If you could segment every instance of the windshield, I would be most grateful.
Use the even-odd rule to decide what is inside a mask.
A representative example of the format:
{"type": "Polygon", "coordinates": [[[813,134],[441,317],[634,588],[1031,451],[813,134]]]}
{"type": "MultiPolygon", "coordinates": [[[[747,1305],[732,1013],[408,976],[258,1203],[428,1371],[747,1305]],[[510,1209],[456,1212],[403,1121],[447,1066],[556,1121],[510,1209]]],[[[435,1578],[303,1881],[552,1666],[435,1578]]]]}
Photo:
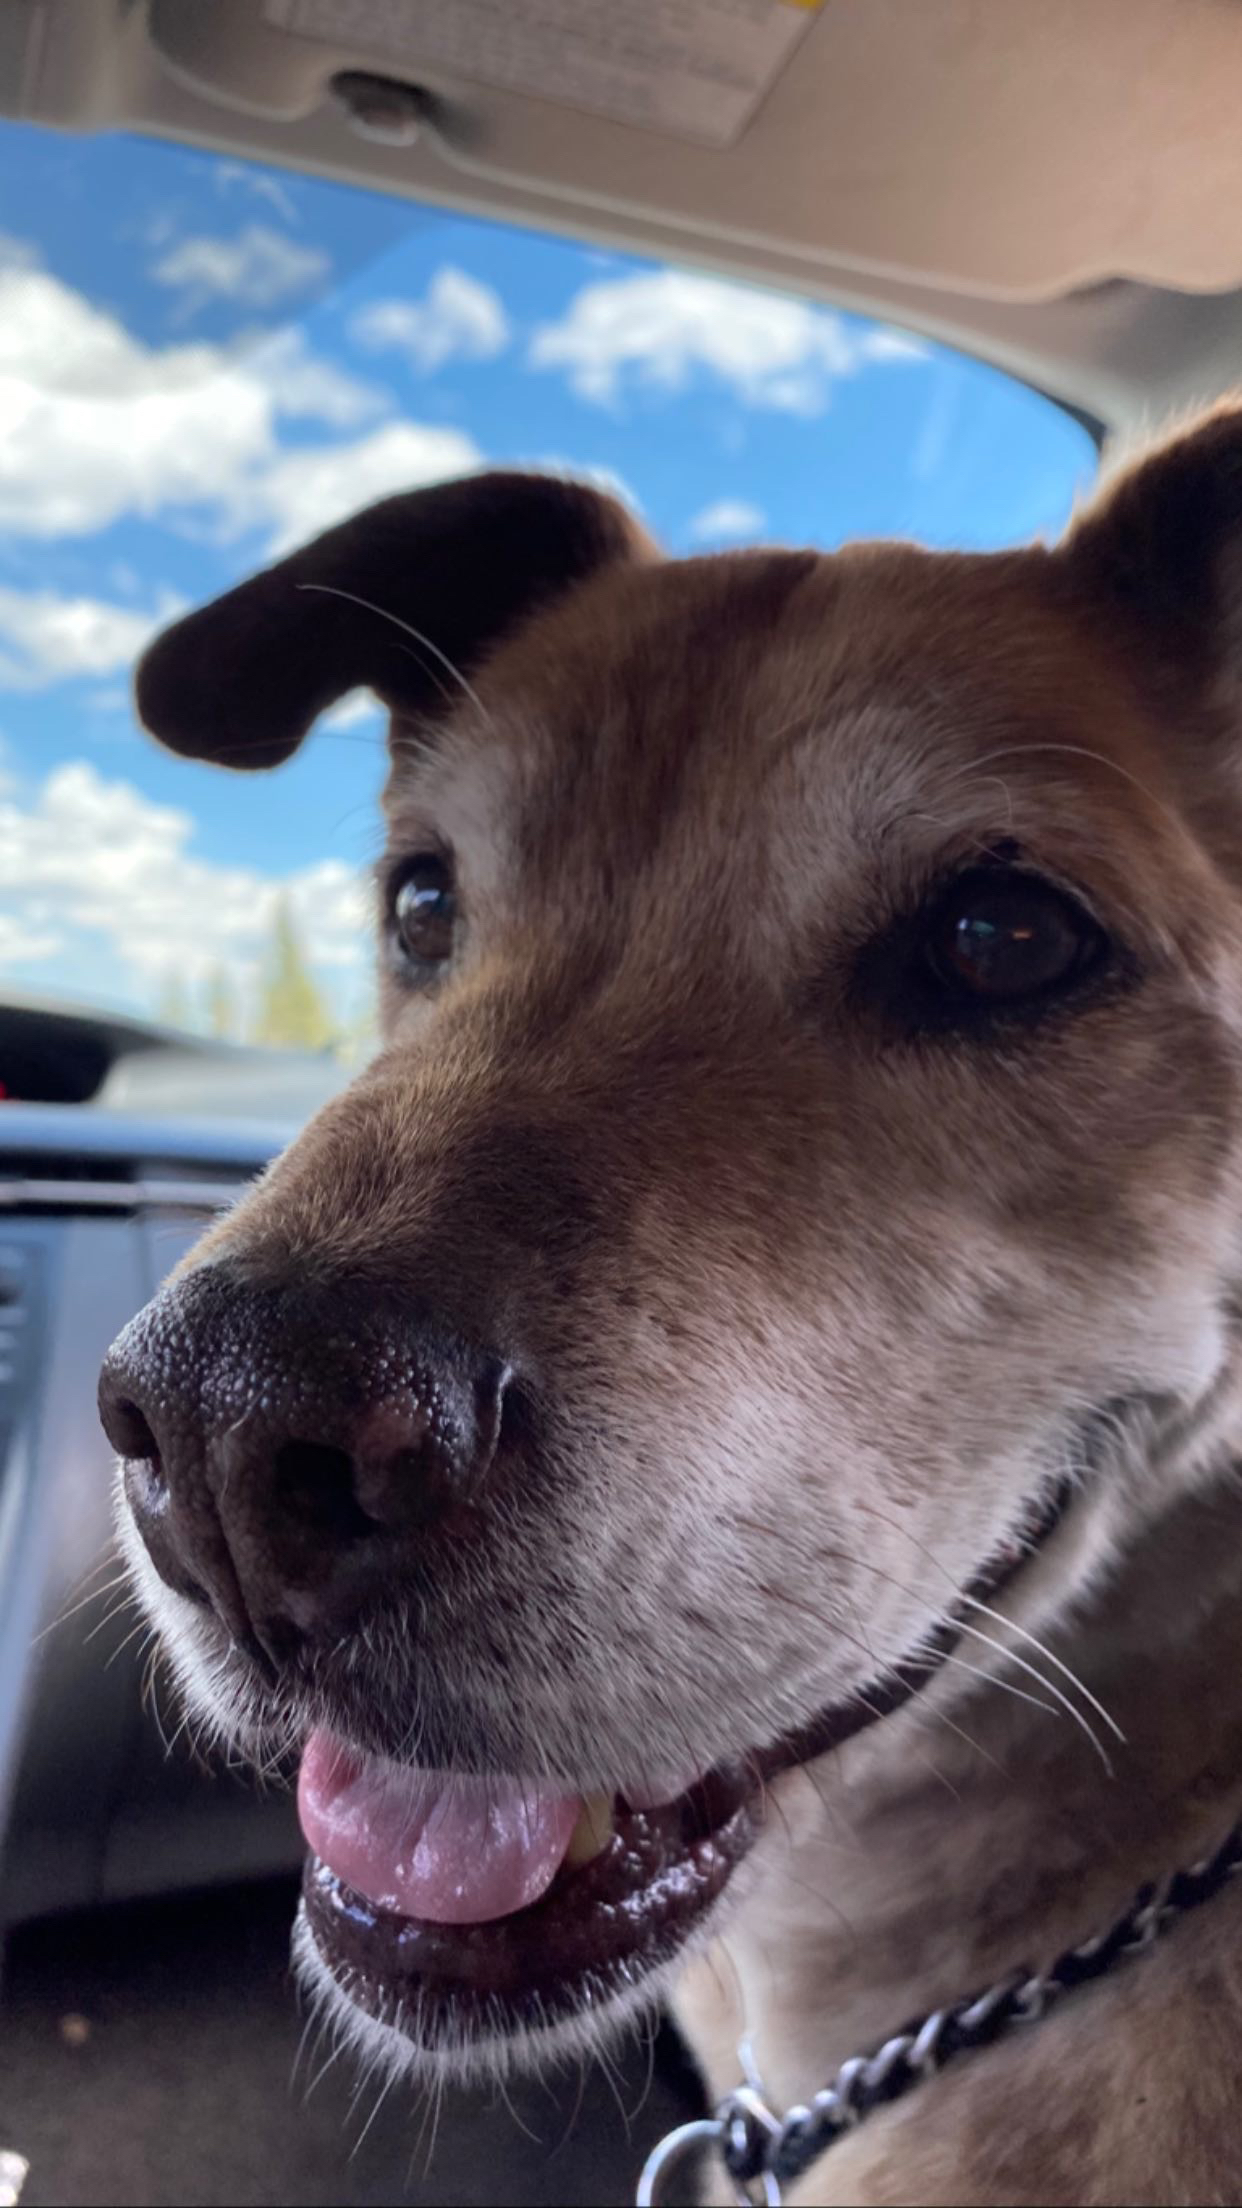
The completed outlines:
{"type": "Polygon", "coordinates": [[[167,757],[133,725],[127,684],[133,658],[162,622],[371,499],[491,462],[567,468],[618,489],[673,551],[766,540],[822,544],[882,533],[964,548],[990,548],[1058,531],[1096,462],[1090,438],[1072,418],[1013,380],[942,348],[847,313],[564,241],[435,212],[392,198],[133,138],[74,140],[3,124],[0,163],[8,225],[0,243],[0,370],[5,428],[0,470],[0,989],[122,1010],[227,1039],[330,1051],[348,1064],[367,1049],[372,1024],[365,873],[376,846],[384,728],[374,701],[357,693],[323,718],[317,738],[275,776],[236,777],[167,757]]]}

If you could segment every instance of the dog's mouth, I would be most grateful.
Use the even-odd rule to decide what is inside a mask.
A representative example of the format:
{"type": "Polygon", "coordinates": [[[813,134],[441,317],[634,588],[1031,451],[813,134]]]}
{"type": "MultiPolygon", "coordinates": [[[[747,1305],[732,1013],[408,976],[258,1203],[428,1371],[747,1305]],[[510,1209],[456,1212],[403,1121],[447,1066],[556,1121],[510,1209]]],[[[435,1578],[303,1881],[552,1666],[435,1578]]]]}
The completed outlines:
{"type": "Polygon", "coordinates": [[[634,1986],[672,1958],[711,1909],[760,1829],[762,1799],[742,1772],[710,1772],[668,1802],[640,1806],[621,1793],[580,1801],[517,1781],[436,1776],[361,1763],[322,1735],[313,1735],[304,1757],[299,1796],[304,1827],[313,1846],[304,1877],[305,1915],[321,1956],[344,1991],[368,2013],[429,2047],[553,2026],[634,1986]],[[399,1822],[403,1797],[409,1821],[399,1822]]]}
{"type": "Polygon", "coordinates": [[[733,1874],[763,1829],[767,1785],[783,1773],[822,1755],[920,1692],[950,1653],[975,1607],[994,1599],[1055,1530],[1069,1503],[1071,1483],[1065,1480],[1034,1501],[917,1649],[883,1675],[764,1750],[678,1783],[632,1780],[587,1800],[542,1783],[426,1772],[355,1751],[323,1730],[310,1735],[302,1760],[298,1806],[311,1851],[304,1880],[304,1913],[320,1962],[355,2005],[429,2052],[549,2029],[636,1992],[705,1928],[733,1874]]]}

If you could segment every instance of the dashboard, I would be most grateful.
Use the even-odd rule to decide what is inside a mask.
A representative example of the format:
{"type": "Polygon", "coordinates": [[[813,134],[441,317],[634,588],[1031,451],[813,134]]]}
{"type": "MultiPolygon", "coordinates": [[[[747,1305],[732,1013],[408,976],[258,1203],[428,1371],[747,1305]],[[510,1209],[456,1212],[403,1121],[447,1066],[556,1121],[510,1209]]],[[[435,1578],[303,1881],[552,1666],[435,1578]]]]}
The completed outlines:
{"type": "MultiPolygon", "coordinates": [[[[257,1796],[242,1778],[200,1767],[182,1745],[169,1755],[161,1737],[177,1726],[169,1708],[143,1709],[146,1638],[118,1580],[111,1530],[113,1462],[96,1416],[96,1373],[111,1340],[220,1211],[233,1203],[320,1099],[312,1078],[291,1118],[211,1116],[211,1073],[204,1057],[197,1083],[208,1104],[204,1117],[108,1108],[85,1101],[0,1102],[0,1927],[48,1912],[294,1867],[302,1855],[291,1804],[281,1795],[257,1796]]],[[[61,1014],[49,1028],[0,1006],[0,1075],[20,1062],[26,1080],[105,1092],[118,1062],[117,1046],[86,1026],[75,1039],[61,1014]]],[[[293,1101],[296,1085],[286,1065],[272,1074],[293,1101]]],[[[162,1045],[143,1036],[140,1047],[155,1067],[162,1045]]],[[[319,1069],[319,1087],[340,1084],[340,1071],[319,1069]]],[[[176,1049],[167,1043],[164,1081],[173,1080],[176,1049]]],[[[262,1065],[250,1085],[263,1094],[262,1065]]]]}

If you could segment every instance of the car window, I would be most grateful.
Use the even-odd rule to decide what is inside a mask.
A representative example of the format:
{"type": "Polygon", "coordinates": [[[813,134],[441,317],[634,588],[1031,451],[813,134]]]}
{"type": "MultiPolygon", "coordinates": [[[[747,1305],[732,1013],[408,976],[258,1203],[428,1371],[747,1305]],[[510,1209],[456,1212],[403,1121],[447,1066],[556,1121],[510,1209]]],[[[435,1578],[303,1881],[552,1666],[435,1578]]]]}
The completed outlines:
{"type": "Polygon", "coordinates": [[[343,700],[294,762],[273,777],[237,777],[171,759],[134,728],[127,685],[133,657],[163,621],[372,498],[494,461],[571,469],[620,490],[675,552],[770,540],[831,545],[859,534],[983,549],[1057,532],[1096,462],[1085,428],[1039,394],[950,350],[849,313],[568,241],[443,214],[381,195],[130,137],[74,140],[0,124],[0,368],[6,433],[0,453],[0,985],[96,1004],[237,1040],[329,1051],[347,1064],[368,1049],[372,1020],[363,877],[376,844],[383,724],[365,694],[343,700]]]}

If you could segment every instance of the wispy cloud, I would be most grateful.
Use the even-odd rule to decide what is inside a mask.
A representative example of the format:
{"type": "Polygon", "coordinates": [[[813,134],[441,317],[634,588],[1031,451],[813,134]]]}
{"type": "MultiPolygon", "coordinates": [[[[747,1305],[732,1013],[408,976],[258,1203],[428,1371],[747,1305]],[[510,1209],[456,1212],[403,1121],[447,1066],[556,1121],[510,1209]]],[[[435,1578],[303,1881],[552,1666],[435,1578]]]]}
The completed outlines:
{"type": "Polygon", "coordinates": [[[833,384],[856,374],[868,363],[894,363],[922,357],[923,347],[900,333],[874,329],[826,308],[712,278],[673,271],[652,271],[586,285],[575,295],[562,319],[539,327],[531,342],[529,360],[534,369],[562,371],[579,397],[600,405],[614,404],[630,383],[670,392],[683,389],[696,372],[712,374],[750,405],[811,415],[828,405],[833,384]]]}
{"type": "Polygon", "coordinates": [[[762,509],[750,502],[725,497],[710,503],[694,515],[689,525],[689,536],[696,541],[714,543],[756,538],[762,534],[766,526],[766,516],[762,509]]]}
{"type": "Polygon", "coordinates": [[[178,612],[181,601],[168,596],[155,612],[147,613],[86,596],[66,596],[49,590],[26,592],[0,586],[0,688],[35,691],[67,679],[105,676],[129,666],[160,624],[178,612]]]}
{"type": "Polygon", "coordinates": [[[260,199],[266,203],[288,224],[296,224],[301,220],[294,196],[277,177],[253,164],[222,160],[216,163],[213,173],[216,191],[225,196],[239,194],[260,199]]]}
{"type": "Polygon", "coordinates": [[[350,335],[357,344],[371,351],[396,350],[422,373],[432,373],[454,358],[482,361],[496,357],[511,340],[508,319],[498,293],[458,268],[447,266],[436,272],[423,300],[379,299],[358,312],[350,323],[350,335]]]}
{"type": "Polygon", "coordinates": [[[617,469],[602,463],[568,459],[561,455],[543,453],[533,457],[519,458],[517,465],[573,481],[587,484],[609,496],[617,498],[640,517],[644,512],[643,502],[631,484],[617,469]]]}
{"type": "Polygon", "coordinates": [[[202,234],[182,237],[157,259],[148,271],[154,281],[180,294],[182,311],[189,314],[214,301],[222,300],[253,309],[270,309],[324,286],[331,273],[331,259],[325,251],[302,244],[264,224],[254,222],[230,237],[202,234]]]}

